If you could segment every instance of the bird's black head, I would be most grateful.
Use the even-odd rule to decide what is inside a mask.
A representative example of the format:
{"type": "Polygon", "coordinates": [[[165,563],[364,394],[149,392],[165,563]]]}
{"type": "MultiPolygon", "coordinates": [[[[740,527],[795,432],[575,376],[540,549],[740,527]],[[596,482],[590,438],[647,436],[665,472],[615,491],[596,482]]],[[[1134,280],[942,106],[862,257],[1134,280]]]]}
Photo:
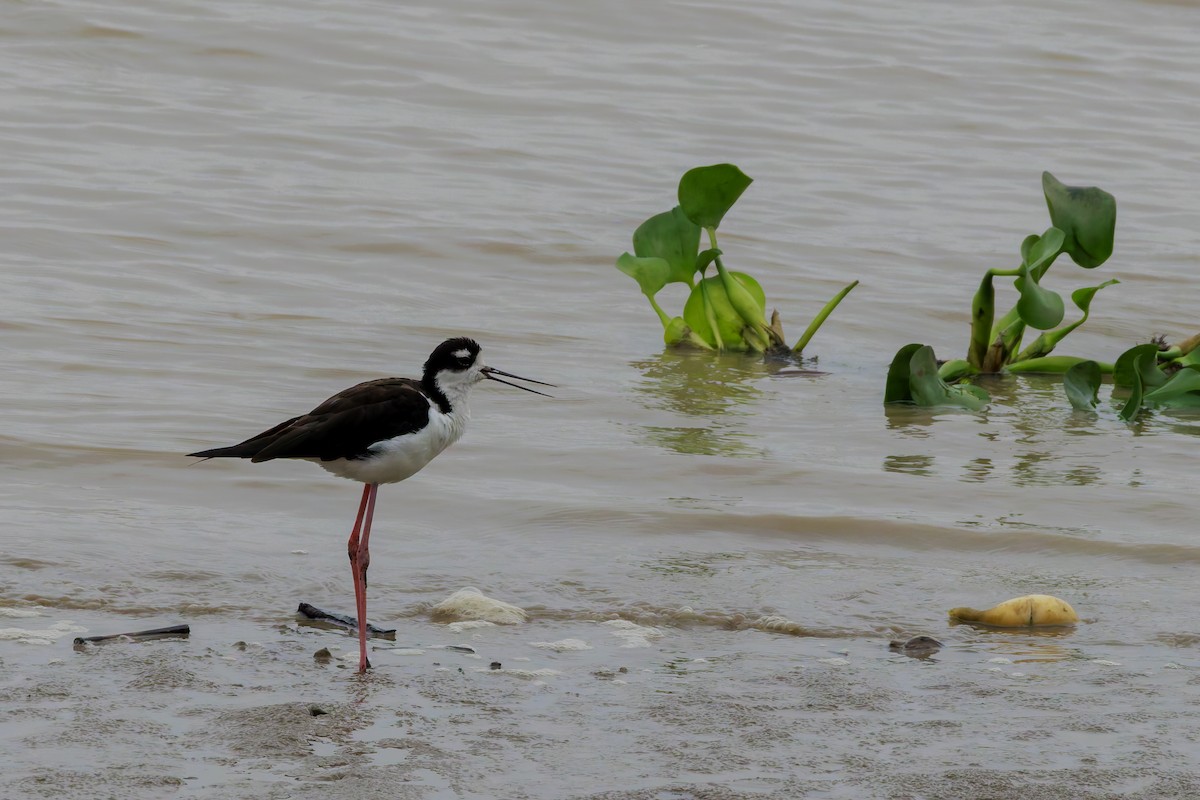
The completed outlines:
{"type": "Polygon", "coordinates": [[[481,350],[480,345],[472,339],[465,337],[457,337],[446,340],[436,347],[427,360],[424,366],[424,376],[427,380],[431,380],[439,373],[445,371],[460,373],[468,371],[478,361],[481,350]]]}
{"type": "Polygon", "coordinates": [[[466,394],[470,387],[482,380],[488,379],[537,394],[545,393],[504,380],[500,376],[546,386],[553,385],[512,374],[484,365],[479,344],[468,337],[457,337],[445,341],[434,350],[424,366],[423,382],[428,391],[434,391],[444,399],[447,405],[451,405],[466,394]]]}

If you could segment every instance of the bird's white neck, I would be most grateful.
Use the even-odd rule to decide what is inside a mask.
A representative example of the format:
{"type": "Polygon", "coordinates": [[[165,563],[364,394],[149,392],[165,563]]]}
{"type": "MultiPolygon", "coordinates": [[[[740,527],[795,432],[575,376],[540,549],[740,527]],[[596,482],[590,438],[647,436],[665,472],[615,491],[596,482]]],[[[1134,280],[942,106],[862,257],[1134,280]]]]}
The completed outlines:
{"type": "Polygon", "coordinates": [[[469,411],[468,400],[470,392],[474,385],[483,379],[483,373],[477,368],[473,368],[464,372],[444,371],[436,375],[433,382],[436,388],[444,397],[450,408],[448,415],[469,419],[469,411]]]}

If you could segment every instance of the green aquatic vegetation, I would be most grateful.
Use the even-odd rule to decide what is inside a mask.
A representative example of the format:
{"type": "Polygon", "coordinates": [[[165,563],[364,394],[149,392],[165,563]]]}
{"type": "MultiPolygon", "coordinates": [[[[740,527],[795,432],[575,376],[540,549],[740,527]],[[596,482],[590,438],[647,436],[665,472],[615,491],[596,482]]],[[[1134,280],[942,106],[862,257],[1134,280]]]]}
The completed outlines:
{"type": "MultiPolygon", "coordinates": [[[[956,405],[968,408],[979,408],[988,401],[986,391],[966,383],[959,392],[956,382],[978,374],[1051,372],[1062,374],[1086,361],[1072,356],[1051,355],[1063,339],[1087,321],[1093,300],[1099,291],[1118,282],[1114,279],[1077,289],[1069,297],[1081,315],[1065,325],[1066,305],[1062,296],[1042,284],[1046,274],[1059,256],[1065,253],[1079,266],[1090,270],[1106,262],[1113,250],[1117,205],[1112,195],[1096,187],[1074,187],[1063,184],[1047,171],[1042,174],[1042,188],[1052,225],[1043,232],[1026,236],[1019,249],[1020,263],[1014,269],[991,268],[986,271],[972,300],[970,333],[966,357],[943,362],[936,370],[936,385],[924,372],[933,358],[932,349],[924,353],[907,346],[898,352],[889,371],[885,402],[911,402],[920,405],[956,405]],[[1006,313],[996,316],[996,278],[1011,278],[1018,297],[1006,313]],[[1029,344],[1022,346],[1029,330],[1040,332],[1029,344]],[[916,369],[914,359],[920,359],[921,370],[916,369]],[[906,392],[897,387],[910,386],[906,392]]],[[[1112,371],[1113,365],[1091,362],[1104,374],[1112,371]]],[[[1086,372],[1076,372],[1072,380],[1073,392],[1076,383],[1086,372]]],[[[1075,397],[1083,403],[1083,394],[1075,397]]]]}
{"type": "Polygon", "coordinates": [[[733,164],[718,164],[691,169],[682,176],[677,191],[678,205],[643,222],[633,233],[633,253],[625,252],[616,261],[617,268],[635,280],[663,325],[665,342],[669,345],[689,345],[706,350],[744,352],[789,352],[799,356],[821,325],[859,281],[852,282],[826,303],[794,345],[787,346],[778,312],[767,318],[765,291],[751,275],[726,269],[716,233],[724,217],[753,181],[733,164]],[[656,296],[667,284],[679,282],[691,287],[681,316],[671,316],[657,303],[656,296]],[[707,236],[709,247],[700,252],[701,233],[707,236]],[[716,274],[707,274],[711,266],[716,274]]]}
{"type": "Polygon", "coordinates": [[[1061,295],[1043,285],[1044,277],[1057,258],[1065,252],[1078,266],[1090,270],[1106,262],[1113,250],[1117,205],[1112,195],[1096,187],[1068,187],[1048,172],[1042,174],[1042,186],[1052,225],[1042,233],[1028,235],[1020,247],[1021,262],[1015,269],[987,269],[972,302],[972,319],[967,358],[942,369],[943,379],[978,373],[1048,371],[1061,373],[1083,359],[1045,360],[1058,344],[1087,320],[1095,294],[1102,289],[1119,282],[1114,279],[1074,291],[1070,298],[1082,316],[1064,326],[1065,304],[1061,295]],[[997,319],[995,279],[1011,277],[1018,296],[1015,305],[997,319]],[[1026,348],[1022,344],[1029,328],[1041,332],[1026,348]]]}
{"type": "MultiPolygon", "coordinates": [[[[1168,347],[1162,342],[1153,342],[1134,346],[1120,355],[1110,370],[1115,394],[1118,389],[1127,393],[1119,412],[1122,419],[1131,421],[1147,408],[1199,409],[1200,402],[1200,334],[1174,347],[1168,347]]],[[[1092,411],[1097,404],[1103,369],[1094,361],[1084,361],[1071,367],[1064,375],[1064,389],[1073,408],[1092,411]]]]}
{"type": "Polygon", "coordinates": [[[888,371],[884,400],[885,404],[903,403],[929,407],[948,406],[978,410],[983,408],[990,400],[988,393],[980,387],[964,382],[953,385],[946,382],[940,375],[933,349],[927,345],[910,344],[901,348],[893,359],[888,371]]]}
{"type": "Polygon", "coordinates": [[[1101,371],[1097,362],[1088,360],[1081,362],[1070,367],[1064,374],[1064,389],[1073,408],[1086,411],[1094,410],[1098,402],[1098,391],[1102,380],[1101,371]]]}

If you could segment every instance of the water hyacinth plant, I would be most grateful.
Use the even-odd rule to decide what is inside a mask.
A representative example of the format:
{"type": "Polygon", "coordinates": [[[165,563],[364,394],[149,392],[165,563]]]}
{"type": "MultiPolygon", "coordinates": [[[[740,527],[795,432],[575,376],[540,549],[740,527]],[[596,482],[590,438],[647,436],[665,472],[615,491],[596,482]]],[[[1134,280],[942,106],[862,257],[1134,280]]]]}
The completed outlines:
{"type": "Polygon", "coordinates": [[[625,252],[616,260],[616,267],[636,281],[662,323],[667,345],[688,345],[711,351],[800,354],[823,322],[858,282],[850,283],[823,307],[794,346],[787,346],[777,310],[767,320],[765,291],[751,275],[726,269],[718,244],[716,231],[728,211],[753,181],[733,164],[718,164],[687,171],[678,185],[678,205],[643,222],[633,234],[633,253],[625,252]],[[669,283],[686,283],[691,289],[681,316],[669,316],[654,298],[669,283]],[[701,233],[707,234],[708,249],[700,250],[701,233]],[[711,266],[716,274],[706,275],[711,266]]]}
{"type": "MultiPolygon", "coordinates": [[[[1169,347],[1161,340],[1135,346],[1127,350],[1118,357],[1111,370],[1114,388],[1128,391],[1127,398],[1119,412],[1122,419],[1130,422],[1146,407],[1200,409],[1200,333],[1177,345],[1169,347]]],[[[1093,361],[1083,361],[1069,368],[1064,375],[1064,388],[1072,407],[1081,410],[1093,410],[1097,406],[1099,389],[1102,379],[1102,366],[1093,361]]]]}
{"type": "MultiPolygon", "coordinates": [[[[1116,202],[1112,195],[1096,187],[1076,187],[1064,185],[1048,172],[1042,174],[1042,186],[1052,225],[1041,234],[1028,235],[1020,247],[1021,262],[1015,269],[987,269],[972,302],[970,338],[966,358],[946,361],[936,373],[946,387],[945,391],[919,391],[913,382],[906,394],[897,388],[914,375],[923,375],[925,357],[910,346],[900,350],[890,369],[885,402],[911,402],[920,405],[958,405],[976,409],[989,398],[978,386],[956,392],[949,383],[977,374],[1053,372],[1062,373],[1084,360],[1076,357],[1050,355],[1058,344],[1087,320],[1094,296],[1102,289],[1119,282],[1114,279],[1073,291],[1071,301],[1081,313],[1079,318],[1063,326],[1066,305],[1060,295],[1042,285],[1043,278],[1056,259],[1065,252],[1082,269],[1095,269],[1112,255],[1116,220],[1116,202]],[[1011,277],[1019,296],[1011,309],[997,319],[994,279],[1011,277]],[[1032,342],[1022,347],[1028,329],[1041,331],[1032,342]]],[[[1112,372],[1112,365],[1097,365],[1104,372],[1112,372]]]]}

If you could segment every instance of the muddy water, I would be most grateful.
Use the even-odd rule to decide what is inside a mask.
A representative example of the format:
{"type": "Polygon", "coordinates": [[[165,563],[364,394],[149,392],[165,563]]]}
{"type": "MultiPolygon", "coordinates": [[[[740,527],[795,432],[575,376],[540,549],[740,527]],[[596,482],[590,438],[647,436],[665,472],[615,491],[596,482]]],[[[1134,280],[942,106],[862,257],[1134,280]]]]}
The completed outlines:
{"type": "Polygon", "coordinates": [[[0,798],[483,797],[1158,798],[1199,796],[1200,626],[1196,625],[1195,416],[1162,414],[1126,426],[1107,399],[1095,417],[1070,413],[1054,381],[1023,378],[989,386],[996,402],[980,415],[881,408],[885,365],[900,344],[920,340],[953,357],[965,346],[970,295],[982,268],[1011,265],[1021,238],[1046,227],[1039,172],[1109,188],[1120,201],[1117,254],[1093,275],[1063,263],[1050,276],[1061,291],[1118,276],[1066,350],[1103,360],[1156,332],[1178,339],[1196,330],[1200,11],[1191,3],[791,4],[596,4],[8,3],[0,16],[0,227],[3,231],[0,469],[0,798]],[[371,568],[371,618],[398,631],[364,680],[347,665],[352,639],[294,619],[298,601],[347,612],[353,604],[344,546],[359,490],[306,464],[195,464],[180,454],[242,438],[368,376],[411,373],[443,336],[474,334],[495,366],[562,385],[552,401],[489,385],[476,392],[468,436],[412,481],[381,490],[371,568]],[[823,376],[751,362],[663,353],[654,316],[611,263],[641,219],[667,207],[683,169],[727,159],[758,179],[723,226],[727,258],[761,279],[793,338],[828,295],[854,277],[864,281],[812,344],[823,376]],[[948,626],[945,610],[1044,591],[1069,599],[1085,620],[1076,629],[1039,635],[948,626]],[[431,608],[466,585],[527,610],[523,625],[462,628],[431,608]],[[72,650],[73,637],[189,622],[191,639],[72,650]],[[888,651],[889,638],[934,635],[946,646],[926,660],[888,651]]]}

